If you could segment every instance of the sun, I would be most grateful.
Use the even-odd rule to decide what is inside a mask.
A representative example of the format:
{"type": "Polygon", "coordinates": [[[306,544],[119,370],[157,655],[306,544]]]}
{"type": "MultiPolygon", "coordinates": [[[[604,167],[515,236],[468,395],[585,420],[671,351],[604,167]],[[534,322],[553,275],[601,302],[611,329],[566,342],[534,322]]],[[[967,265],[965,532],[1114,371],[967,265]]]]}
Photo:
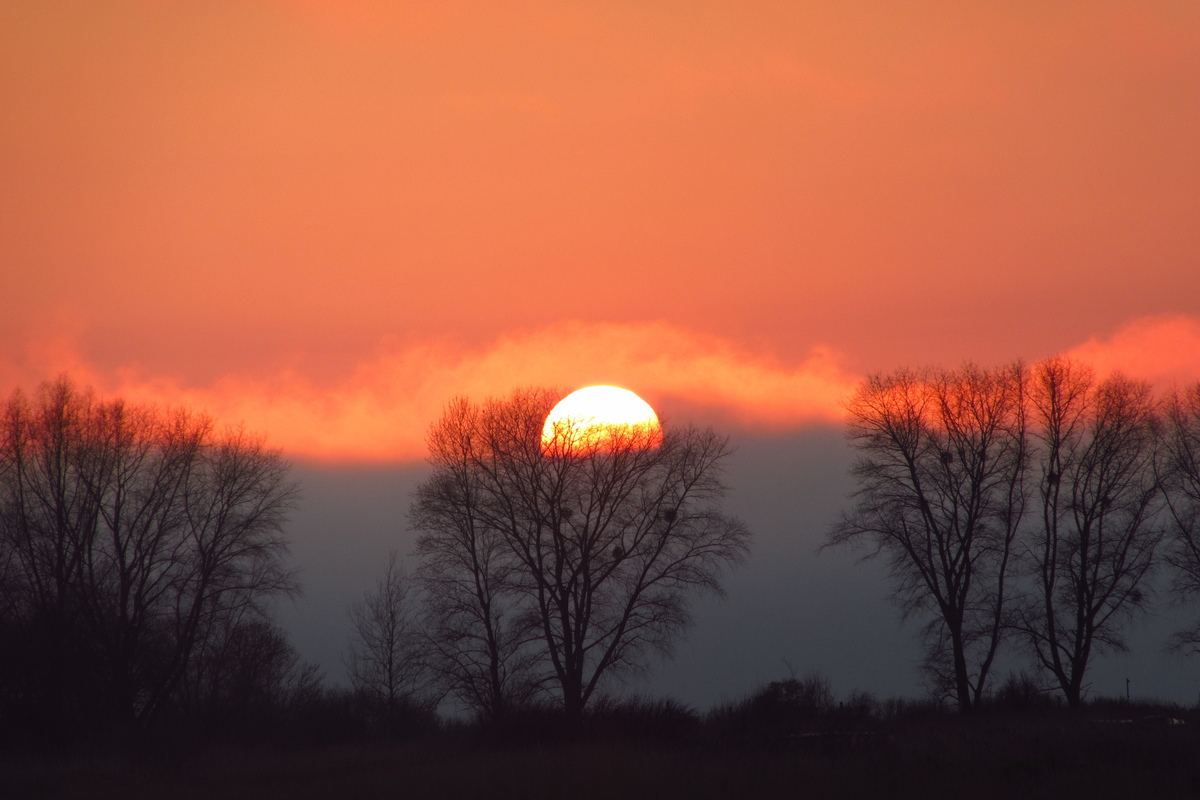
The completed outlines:
{"type": "Polygon", "coordinates": [[[598,385],[579,389],[566,396],[549,413],[544,424],[542,436],[542,450],[548,454],[575,454],[611,451],[618,448],[637,447],[657,447],[662,441],[661,425],[653,408],[632,391],[614,386],[598,385]]]}

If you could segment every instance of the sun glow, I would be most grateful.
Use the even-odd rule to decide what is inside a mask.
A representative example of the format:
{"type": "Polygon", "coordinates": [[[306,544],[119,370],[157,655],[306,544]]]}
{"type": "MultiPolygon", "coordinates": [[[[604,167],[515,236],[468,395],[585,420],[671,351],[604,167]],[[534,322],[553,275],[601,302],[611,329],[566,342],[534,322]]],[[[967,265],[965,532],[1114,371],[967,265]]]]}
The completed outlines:
{"type": "Polygon", "coordinates": [[[621,447],[657,447],[662,441],[661,425],[653,408],[633,392],[619,387],[601,385],[582,388],[563,398],[547,415],[542,434],[542,448],[546,454],[577,454],[611,450],[621,447]]]}

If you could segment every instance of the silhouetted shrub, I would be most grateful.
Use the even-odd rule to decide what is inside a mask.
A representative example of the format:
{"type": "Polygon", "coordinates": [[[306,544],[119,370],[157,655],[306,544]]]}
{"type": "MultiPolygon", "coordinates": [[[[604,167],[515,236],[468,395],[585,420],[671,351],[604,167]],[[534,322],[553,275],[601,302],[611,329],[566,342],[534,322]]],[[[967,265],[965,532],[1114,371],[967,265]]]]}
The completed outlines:
{"type": "Polygon", "coordinates": [[[717,706],[707,715],[706,722],[710,734],[716,741],[736,745],[760,746],[780,744],[800,734],[815,731],[824,716],[834,709],[835,703],[828,679],[814,673],[802,679],[793,678],[769,683],[742,700],[717,706]]]}
{"type": "Polygon", "coordinates": [[[881,706],[874,694],[868,691],[857,690],[852,692],[843,703],[839,703],[839,715],[853,721],[866,721],[876,719],[879,715],[881,706]]]}
{"type": "Polygon", "coordinates": [[[912,721],[943,718],[951,715],[952,707],[933,699],[928,698],[918,699],[900,698],[892,697],[883,701],[880,706],[879,715],[882,720],[887,722],[912,721]]]}
{"type": "Polygon", "coordinates": [[[360,692],[355,694],[356,706],[365,726],[372,738],[393,739],[405,739],[428,735],[436,732],[441,725],[434,705],[425,700],[409,696],[395,698],[390,704],[386,699],[360,692]]]}
{"type": "Polygon", "coordinates": [[[1005,680],[995,692],[991,705],[1008,710],[1027,710],[1053,708],[1056,702],[1050,691],[1039,683],[1036,678],[1025,670],[1009,672],[1005,680]]]}
{"type": "Polygon", "coordinates": [[[477,722],[477,730],[486,741],[508,744],[537,744],[561,741],[567,737],[567,728],[564,714],[560,706],[547,701],[535,701],[510,706],[500,715],[491,719],[482,719],[477,722]]]}
{"type": "Polygon", "coordinates": [[[369,740],[378,736],[371,720],[364,712],[360,699],[351,690],[341,687],[323,688],[313,696],[301,698],[288,710],[288,724],[285,732],[287,741],[306,744],[320,744],[369,740]]]}
{"type": "Polygon", "coordinates": [[[580,726],[575,733],[571,733],[561,704],[545,700],[530,702],[508,708],[502,716],[494,719],[477,719],[465,727],[487,741],[503,744],[543,744],[560,742],[569,739],[665,743],[682,741],[700,729],[701,716],[690,707],[673,698],[633,697],[604,697],[595,700],[585,711],[580,726]]]}
{"type": "Polygon", "coordinates": [[[1084,703],[1081,709],[1084,716],[1095,718],[1117,718],[1137,720],[1164,717],[1191,719],[1196,717],[1195,708],[1186,707],[1177,703],[1142,697],[1135,697],[1129,700],[1124,697],[1093,696],[1084,703]]]}
{"type": "Polygon", "coordinates": [[[626,698],[603,697],[585,713],[584,724],[585,737],[631,741],[677,742],[696,732],[700,724],[700,716],[690,707],[672,698],[657,698],[637,696],[626,698]]]}

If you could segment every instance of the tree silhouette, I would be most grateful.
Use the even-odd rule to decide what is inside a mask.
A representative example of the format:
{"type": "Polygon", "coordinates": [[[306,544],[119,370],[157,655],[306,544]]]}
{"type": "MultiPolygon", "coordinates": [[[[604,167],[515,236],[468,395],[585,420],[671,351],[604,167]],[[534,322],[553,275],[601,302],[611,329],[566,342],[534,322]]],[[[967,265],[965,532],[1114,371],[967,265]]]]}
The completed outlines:
{"type": "Polygon", "coordinates": [[[973,710],[983,697],[989,673],[1004,633],[1006,603],[1010,597],[1016,535],[1025,507],[1026,443],[1024,409],[1024,367],[1016,364],[989,372],[969,365],[954,371],[902,371],[868,378],[850,402],[848,436],[859,457],[851,470],[858,483],[854,506],[830,531],[826,546],[849,544],[869,547],[868,557],[886,557],[895,585],[894,595],[905,615],[929,614],[923,634],[927,647],[926,673],[934,691],[954,698],[962,712],[973,710]]]}
{"type": "MultiPolygon", "coordinates": [[[[1189,387],[1169,392],[1165,404],[1165,455],[1163,475],[1171,523],[1170,544],[1165,558],[1174,571],[1172,587],[1178,596],[1193,598],[1200,594],[1200,382],[1189,387]]],[[[1200,652],[1200,621],[1178,633],[1173,638],[1173,648],[1190,652],[1200,652]]]]}
{"type": "Polygon", "coordinates": [[[474,429],[481,424],[479,408],[462,398],[450,403],[441,419],[430,429],[429,442],[434,475],[418,489],[409,520],[411,527],[422,532],[417,545],[420,564],[415,575],[425,593],[430,662],[447,691],[483,719],[500,720],[512,706],[526,705],[544,685],[546,676],[535,645],[541,632],[520,591],[519,571],[510,555],[502,531],[488,523],[488,488],[476,464],[474,429]]]}
{"type": "Polygon", "coordinates": [[[523,667],[519,657],[532,647],[538,665],[550,676],[570,729],[579,726],[584,707],[604,677],[618,670],[643,666],[648,654],[669,652],[672,641],[688,622],[688,597],[696,590],[719,591],[720,571],[744,557],[749,535],[741,523],[721,512],[720,466],[730,452],[726,441],[708,430],[667,430],[658,443],[658,432],[627,427],[613,432],[603,446],[571,450],[560,445],[571,440],[572,431],[563,429],[547,449],[542,446],[543,423],[559,394],[535,389],[478,405],[462,400],[452,404],[429,436],[434,474],[418,494],[411,519],[421,532],[418,549],[436,564],[422,573],[435,610],[473,603],[468,630],[453,631],[440,645],[452,653],[451,661],[474,672],[472,685],[501,686],[523,667]]]}
{"type": "Polygon", "coordinates": [[[1149,386],[1117,374],[1098,384],[1089,368],[1061,356],[1039,364],[1033,370],[1031,392],[1031,431],[1038,443],[1036,459],[1039,515],[1032,515],[1023,554],[1029,568],[1032,587],[1017,607],[1016,624],[1040,666],[1054,677],[1071,707],[1080,705],[1087,669],[1097,649],[1125,649],[1120,634],[1131,613],[1145,604],[1156,550],[1164,532],[1158,441],[1159,420],[1149,386]]]}
{"type": "Polygon", "coordinates": [[[218,435],[210,419],[183,411],[165,412],[114,401],[100,402],[65,378],[42,386],[34,402],[17,392],[4,407],[0,428],[0,546],[6,625],[19,654],[3,664],[15,713],[30,713],[54,732],[102,726],[126,729],[142,726],[171,702],[196,653],[232,627],[265,615],[264,599],[297,591],[295,582],[281,561],[286,548],[281,528],[297,494],[283,459],[255,439],[235,430],[218,435]]]}
{"type": "Polygon", "coordinates": [[[352,631],[346,664],[354,690],[374,708],[380,710],[384,730],[390,735],[396,733],[401,712],[411,705],[430,705],[433,698],[426,696],[428,690],[427,667],[423,648],[424,637],[418,612],[407,581],[393,551],[383,573],[373,589],[350,608],[352,631]]]}
{"type": "Polygon", "coordinates": [[[322,676],[317,665],[303,662],[280,629],[265,619],[252,617],[234,625],[223,628],[217,636],[208,637],[194,655],[179,688],[179,710],[206,734],[224,737],[247,737],[277,730],[284,721],[281,713],[320,696],[322,676]]]}

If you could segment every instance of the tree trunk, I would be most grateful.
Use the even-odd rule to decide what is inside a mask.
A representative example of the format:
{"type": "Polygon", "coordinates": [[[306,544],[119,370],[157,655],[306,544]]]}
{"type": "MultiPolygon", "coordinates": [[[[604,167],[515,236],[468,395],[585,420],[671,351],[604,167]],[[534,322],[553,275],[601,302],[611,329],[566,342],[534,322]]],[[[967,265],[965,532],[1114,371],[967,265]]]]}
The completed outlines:
{"type": "Polygon", "coordinates": [[[582,728],[584,706],[581,676],[570,675],[563,684],[563,697],[566,732],[569,738],[574,738],[579,734],[582,728]]]}
{"type": "Polygon", "coordinates": [[[956,685],[956,696],[960,714],[971,714],[975,709],[971,692],[968,668],[961,635],[956,632],[952,634],[953,655],[956,685]]]}

